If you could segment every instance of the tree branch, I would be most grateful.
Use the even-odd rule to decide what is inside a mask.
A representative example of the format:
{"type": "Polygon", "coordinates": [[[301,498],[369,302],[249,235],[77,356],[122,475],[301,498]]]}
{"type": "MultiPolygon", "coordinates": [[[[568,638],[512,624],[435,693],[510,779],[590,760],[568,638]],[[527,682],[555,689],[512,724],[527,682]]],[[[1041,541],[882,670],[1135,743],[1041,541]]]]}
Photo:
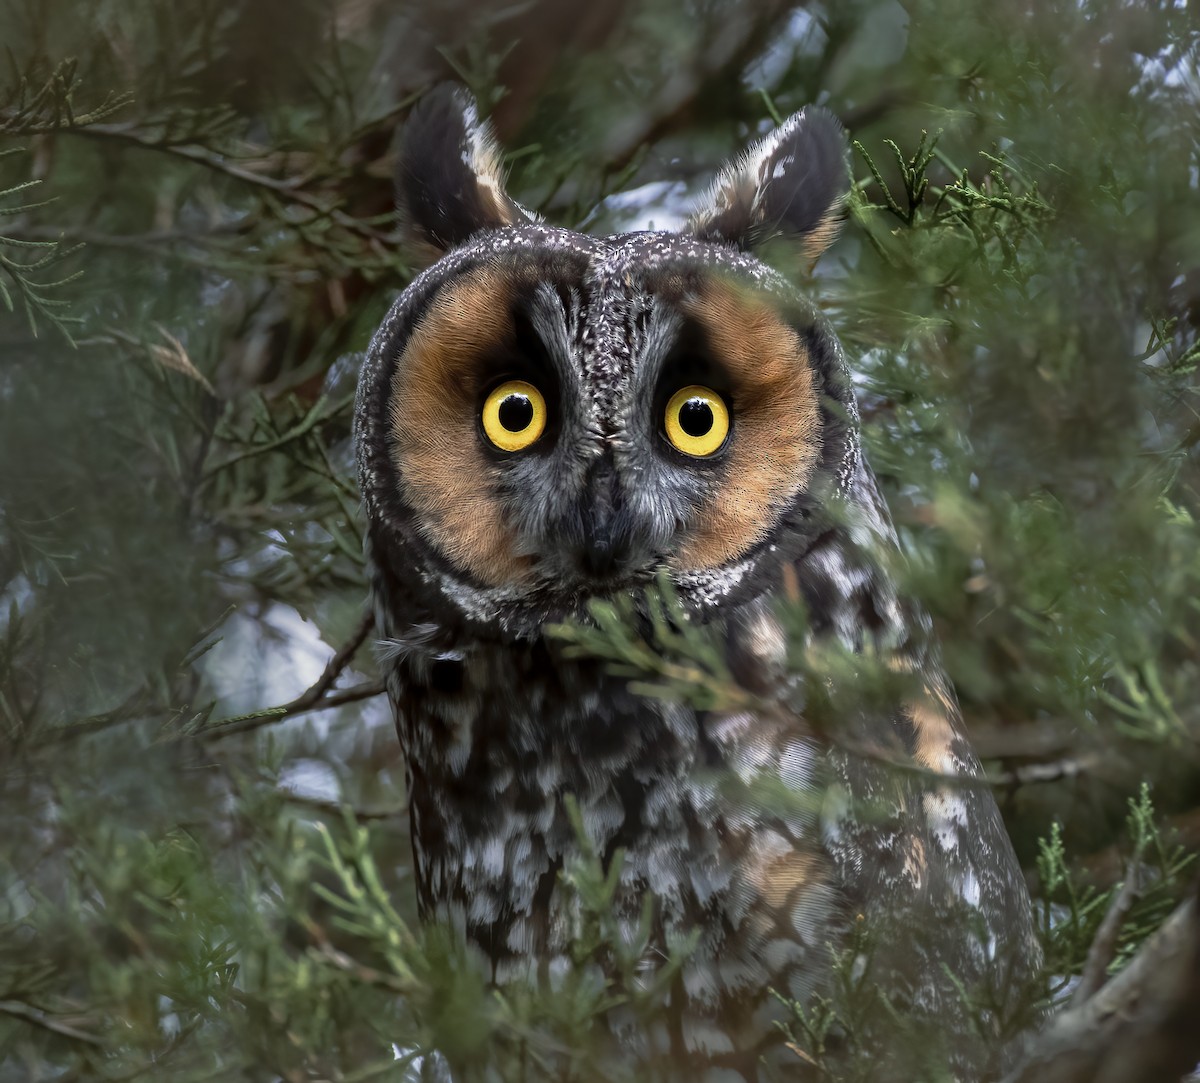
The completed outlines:
{"type": "Polygon", "coordinates": [[[1127,966],[1084,1003],[1062,1012],[1036,1041],[1021,1067],[1007,1077],[1003,1083],[1127,1083],[1131,1080],[1173,1081],[1189,1073],[1200,1059],[1200,1029],[1195,1026],[1200,1014],[1200,911],[1197,907],[1197,884],[1187,898],[1146,942],[1127,966]]]}
{"type": "Polygon", "coordinates": [[[6,1000],[0,1002],[0,1013],[22,1020],[34,1026],[92,1046],[101,1047],[105,1044],[97,1037],[61,1021],[49,1014],[24,1003],[6,1000]]]}
{"type": "Polygon", "coordinates": [[[1106,981],[1108,968],[1115,954],[1120,930],[1140,892],[1139,858],[1135,856],[1128,865],[1125,880],[1110,905],[1089,949],[1080,980],[1072,996],[1071,1004],[1072,1008],[1080,1008],[1098,992],[1106,981]]]}
{"type": "Polygon", "coordinates": [[[200,734],[205,740],[214,740],[251,731],[296,715],[315,710],[322,710],[376,696],[384,692],[384,682],[380,680],[372,681],[335,692],[329,691],[374,627],[374,614],[368,610],[362,617],[352,636],[335,653],[316,682],[298,697],[282,706],[222,720],[201,727],[200,734]]]}
{"type": "MultiPolygon", "coordinates": [[[[326,218],[349,231],[378,244],[394,244],[394,236],[340,209],[333,198],[327,201],[303,188],[312,180],[311,174],[279,178],[238,165],[227,156],[198,145],[172,142],[154,138],[130,124],[92,124],[85,127],[68,127],[56,126],[46,129],[45,134],[68,134],[94,139],[122,142],[138,148],[182,159],[244,184],[264,190],[306,208],[319,218],[326,218]]],[[[39,129],[30,129],[30,134],[39,134],[39,129]]]]}

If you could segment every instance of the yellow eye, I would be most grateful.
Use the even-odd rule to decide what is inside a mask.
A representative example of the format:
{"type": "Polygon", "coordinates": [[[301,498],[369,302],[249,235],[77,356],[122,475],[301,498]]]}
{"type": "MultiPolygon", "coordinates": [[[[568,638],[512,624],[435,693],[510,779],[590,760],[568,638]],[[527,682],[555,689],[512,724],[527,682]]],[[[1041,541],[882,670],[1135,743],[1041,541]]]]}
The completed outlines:
{"type": "Polygon", "coordinates": [[[488,439],[498,448],[507,452],[520,451],[532,445],[542,434],[545,428],[547,414],[545,398],[532,384],[517,380],[510,380],[498,385],[488,396],[482,409],[482,424],[488,439]]]}
{"type": "Polygon", "coordinates": [[[723,446],[730,428],[729,412],[723,399],[714,390],[698,385],[691,385],[678,390],[668,402],[665,414],[665,426],[667,437],[676,449],[694,457],[709,457],[723,446]]]}

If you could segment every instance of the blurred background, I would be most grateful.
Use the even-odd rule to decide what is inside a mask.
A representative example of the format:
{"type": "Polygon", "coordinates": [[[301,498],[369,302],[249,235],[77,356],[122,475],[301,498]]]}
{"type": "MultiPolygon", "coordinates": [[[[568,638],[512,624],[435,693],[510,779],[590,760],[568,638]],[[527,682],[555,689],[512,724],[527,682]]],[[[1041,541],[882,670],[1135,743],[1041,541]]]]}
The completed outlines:
{"type": "Polygon", "coordinates": [[[497,1003],[415,931],[401,764],[364,623],[361,530],[349,427],[357,367],[374,328],[412,272],[392,215],[392,136],[422,91],[449,77],[472,88],[506,147],[511,193],[556,224],[596,232],[677,226],[725,159],[806,102],[827,105],[849,129],[856,182],[843,235],[806,285],[828,312],[855,367],[868,450],[903,536],[906,586],[932,611],[966,718],[1037,896],[1053,975],[1076,973],[1128,861],[1142,866],[1145,889],[1120,931],[1118,963],[1162,920],[1193,875],[1200,820],[1200,11],[1183,0],[829,0],[798,5],[784,0],[523,0],[496,6],[465,0],[97,0],[0,0],[0,743],[0,1080],[406,1079],[414,1049],[490,1050],[502,1079],[544,1078],[496,1052],[515,1035],[569,1059],[575,1021],[497,1003]]]}

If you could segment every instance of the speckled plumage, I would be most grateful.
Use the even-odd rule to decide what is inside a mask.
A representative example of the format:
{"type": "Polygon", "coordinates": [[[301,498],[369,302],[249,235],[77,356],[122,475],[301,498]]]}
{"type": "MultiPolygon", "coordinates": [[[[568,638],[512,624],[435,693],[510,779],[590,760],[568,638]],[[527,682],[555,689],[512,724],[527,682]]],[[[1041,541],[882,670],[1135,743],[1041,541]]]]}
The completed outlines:
{"type": "Polygon", "coordinates": [[[732,169],[688,231],[595,238],[539,224],[505,195],[492,171],[474,192],[486,141],[463,93],[443,91],[409,126],[399,181],[413,227],[448,252],[403,292],[375,336],[360,380],[356,428],[373,595],[387,685],[406,759],[419,903],[424,917],[456,926],[487,958],[498,983],[524,975],[552,981],[566,967],[577,916],[558,875],[578,849],[565,798],[577,800],[589,843],[607,860],[625,850],[615,909],[632,934],[649,893],[659,953],[700,934],[680,973],[663,1029],[647,1034],[613,1019],[625,1048],[716,1079],[803,1078],[805,1062],[779,1045],[772,988],[801,1000],[829,985],[831,963],[860,920],[873,932],[868,977],[891,997],[903,1028],[888,1013],[863,1021],[861,1038],[885,1051],[881,1079],[903,1062],[896,1036],[905,1029],[963,1080],[983,1078],[1001,1059],[994,1036],[972,1025],[958,989],[990,988],[999,1014],[1015,1003],[1038,960],[1025,887],[990,792],[962,781],[980,775],[931,643],[928,618],[895,594],[877,554],[896,545],[886,509],[858,446],[856,408],[840,346],[813,306],[740,245],[789,231],[816,254],[828,241],[845,181],[836,123],[822,114],[802,114],[732,169]],[[638,696],[598,661],[568,657],[545,626],[584,613],[589,598],[632,595],[665,571],[688,617],[722,637],[732,673],[764,709],[720,714],[638,696]],[[916,695],[819,731],[805,720],[806,688],[786,670],[787,644],[774,604],[788,590],[807,604],[811,639],[879,653],[896,672],[918,675],[916,695]],[[495,370],[522,364],[537,352],[537,379],[554,386],[555,428],[530,455],[495,456],[463,418],[495,370]],[[687,463],[661,445],[659,389],[701,362],[707,371],[726,365],[735,418],[730,446],[711,463],[687,463]],[[754,416],[771,389],[760,381],[789,367],[802,373],[791,394],[819,427],[806,437],[754,416]],[[462,385],[447,402],[420,380],[429,373],[462,385]],[[443,416],[462,430],[453,440],[426,429],[443,416]],[[754,795],[764,779],[787,799],[764,802],[754,795]],[[754,327],[728,328],[731,312],[754,327]]]}

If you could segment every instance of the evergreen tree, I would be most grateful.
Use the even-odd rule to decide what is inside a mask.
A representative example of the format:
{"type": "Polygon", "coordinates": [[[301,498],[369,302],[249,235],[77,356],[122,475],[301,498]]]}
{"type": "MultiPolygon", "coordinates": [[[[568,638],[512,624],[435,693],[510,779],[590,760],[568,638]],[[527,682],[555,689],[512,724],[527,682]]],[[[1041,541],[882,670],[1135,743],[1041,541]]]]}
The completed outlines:
{"type": "MultiPolygon", "coordinates": [[[[1200,1009],[1192,889],[1200,818],[1200,14],[1175,0],[1050,0],[1039,4],[873,0],[816,3],[599,0],[584,13],[559,0],[513,5],[257,0],[215,2],[0,0],[0,871],[0,1080],[405,1079],[436,1048],[468,1079],[594,1079],[602,1070],[590,1021],[607,1007],[605,988],[582,980],[552,996],[518,988],[494,993],[448,935],[415,924],[400,759],[370,648],[349,420],[360,350],[412,271],[392,210],[392,135],[421,91],[449,76],[471,86],[509,146],[510,191],[558,224],[603,231],[674,222],[729,151],[810,101],[831,107],[855,140],[850,221],[813,284],[850,354],[864,407],[864,438],[897,520],[906,559],[895,572],[932,613],[966,717],[1032,881],[1059,1023],[1025,1079],[1178,1078],[1200,1058],[1186,1021],[1200,1009]]],[[[658,696],[737,695],[697,636],[647,642],[615,611],[561,632],[658,696]]],[[[866,1006],[849,968],[826,1000],[796,1006],[792,1040],[811,1059],[866,1006]]],[[[581,961],[605,939],[610,871],[592,859],[564,872],[595,920],[580,936],[581,961]]],[[[830,660],[797,656],[796,666],[814,673],[830,660]]]]}

